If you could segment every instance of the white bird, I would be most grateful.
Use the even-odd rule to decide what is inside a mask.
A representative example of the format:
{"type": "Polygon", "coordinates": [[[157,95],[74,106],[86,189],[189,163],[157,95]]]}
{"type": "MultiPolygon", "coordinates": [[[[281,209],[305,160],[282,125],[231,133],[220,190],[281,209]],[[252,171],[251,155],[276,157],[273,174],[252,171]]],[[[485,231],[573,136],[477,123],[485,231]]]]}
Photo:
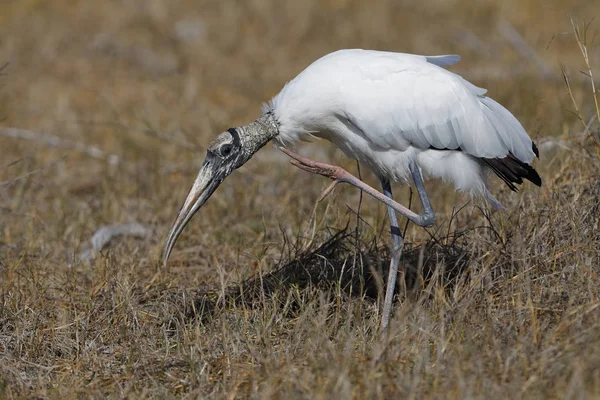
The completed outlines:
{"type": "Polygon", "coordinates": [[[292,164],[310,172],[326,176],[335,180],[320,198],[326,196],[337,183],[344,182],[352,184],[386,204],[391,227],[393,247],[381,325],[384,330],[388,326],[403,240],[400,233],[396,211],[420,226],[432,226],[435,221],[435,215],[424,187],[422,178],[438,178],[452,182],[458,191],[484,198],[496,209],[504,208],[490,193],[487,180],[488,170],[494,172],[513,190],[526,179],[541,187],[541,179],[531,165],[539,151],[520,123],[508,110],[492,99],[485,96],[486,90],[473,85],[458,75],[442,68],[460,61],[457,55],[427,56],[355,49],[337,51],[318,59],[292,80],[263,109],[263,114],[254,122],[221,133],[209,144],[206,159],[169,233],[163,251],[163,262],[166,263],[177,238],[196,211],[201,207],[226,177],[246,162],[271,139],[286,154],[293,159],[292,164]],[[312,137],[323,138],[335,144],[349,157],[367,166],[378,176],[383,188],[382,194],[341,168],[309,160],[291,152],[289,148],[298,142],[312,137]],[[424,214],[418,215],[393,200],[390,181],[414,184],[423,205],[424,214]]]}

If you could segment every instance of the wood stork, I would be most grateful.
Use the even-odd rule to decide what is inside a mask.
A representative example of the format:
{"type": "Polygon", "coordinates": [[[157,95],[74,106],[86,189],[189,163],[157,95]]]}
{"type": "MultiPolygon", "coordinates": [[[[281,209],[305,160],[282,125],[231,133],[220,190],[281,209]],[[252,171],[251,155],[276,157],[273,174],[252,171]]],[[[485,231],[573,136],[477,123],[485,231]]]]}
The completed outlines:
{"type": "Polygon", "coordinates": [[[427,56],[353,49],[336,51],[317,60],[287,84],[263,109],[262,115],[250,124],[230,129],[220,134],[209,144],[206,159],[168,235],[163,251],[163,263],[167,262],[174,244],[187,223],[228,175],[248,161],[258,150],[271,140],[292,159],[292,164],[306,171],[332,178],[333,182],[320,198],[326,196],[336,184],[342,182],[354,185],[387,205],[393,248],[381,324],[383,330],[388,326],[403,241],[396,216],[397,211],[419,226],[432,226],[435,221],[435,215],[421,178],[438,178],[454,183],[456,190],[487,200],[496,210],[504,208],[490,193],[486,176],[488,171],[494,172],[513,190],[526,179],[541,187],[541,178],[530,164],[539,151],[520,123],[508,110],[492,99],[485,96],[486,90],[473,85],[458,75],[442,68],[460,61],[457,55],[427,56]],[[339,167],[312,161],[291,152],[289,148],[299,141],[312,137],[328,139],[350,157],[369,167],[379,178],[383,189],[381,193],[339,167]],[[418,215],[393,200],[390,181],[414,184],[423,206],[423,215],[418,215]]]}

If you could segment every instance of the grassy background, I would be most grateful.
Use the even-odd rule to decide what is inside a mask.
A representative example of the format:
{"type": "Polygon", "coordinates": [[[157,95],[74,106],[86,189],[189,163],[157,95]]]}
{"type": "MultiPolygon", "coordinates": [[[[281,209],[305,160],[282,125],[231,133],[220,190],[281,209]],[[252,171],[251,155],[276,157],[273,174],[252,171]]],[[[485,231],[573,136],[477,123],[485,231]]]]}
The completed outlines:
{"type": "MultiPolygon", "coordinates": [[[[599,206],[599,153],[592,140],[578,137],[589,120],[591,134],[599,132],[590,79],[578,72],[586,68],[567,14],[582,20],[600,16],[597,0],[376,1],[322,0],[183,1],[151,0],[76,1],[10,0],[0,2],[0,65],[8,62],[0,81],[0,128],[13,127],[60,139],[59,144],[0,136],[0,396],[12,398],[138,397],[299,398],[386,398],[595,397],[600,395],[599,206]],[[435,275],[399,297],[388,337],[378,336],[378,302],[369,296],[348,296],[341,284],[330,286],[288,284],[251,302],[218,301],[208,318],[187,318],[198,288],[218,299],[247,277],[264,274],[329,240],[328,228],[355,227],[360,193],[342,186],[322,204],[314,202],[329,182],[295,169],[269,145],[227,180],[187,228],[176,247],[167,268],[157,262],[164,237],[204,157],[204,147],[215,134],[258,117],[260,106],[313,60],[330,51],[349,46],[426,54],[459,53],[464,59],[453,68],[515,113],[542,150],[536,167],[545,181],[541,190],[526,183],[519,194],[512,193],[495,179],[495,194],[510,210],[488,215],[474,202],[438,182],[427,182],[440,230],[408,227],[407,239],[416,249],[432,235],[444,244],[446,232],[466,232],[457,239],[468,268],[450,280],[442,271],[451,267],[444,256],[435,258],[435,275]],[[101,226],[131,222],[147,224],[154,232],[144,239],[127,237],[115,242],[89,263],[76,256],[101,226]],[[560,63],[566,67],[582,124],[561,76],[560,63]],[[531,48],[522,50],[507,38],[512,26],[531,48]],[[94,146],[103,151],[94,156],[64,146],[94,146]],[[467,204],[454,218],[452,210],[467,204]]],[[[388,240],[384,207],[365,197],[360,206],[360,230],[363,253],[384,258],[388,240]]],[[[304,147],[306,153],[356,171],[356,166],[325,142],[304,147]]],[[[588,29],[588,56],[599,77],[600,55],[597,22],[588,29]]],[[[408,189],[396,187],[397,200],[407,203],[408,189]]],[[[358,249],[341,254],[354,266],[358,249]]],[[[415,259],[404,259],[405,267],[414,267],[415,259]]],[[[375,269],[385,269],[385,260],[375,262],[375,269]]],[[[364,179],[375,184],[373,177],[363,170],[364,179]]]]}

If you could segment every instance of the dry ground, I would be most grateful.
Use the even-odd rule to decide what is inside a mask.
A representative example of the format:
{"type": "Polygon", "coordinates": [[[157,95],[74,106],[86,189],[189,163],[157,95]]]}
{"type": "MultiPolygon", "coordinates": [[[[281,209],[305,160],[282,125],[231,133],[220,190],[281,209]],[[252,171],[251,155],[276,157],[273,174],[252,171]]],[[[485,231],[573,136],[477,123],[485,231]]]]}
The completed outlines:
{"type": "MultiPolygon", "coordinates": [[[[186,1],[182,0],[6,0],[0,3],[0,65],[8,62],[0,79],[0,320],[0,398],[150,397],[283,398],[591,398],[600,396],[600,300],[599,151],[591,137],[600,131],[589,77],[578,72],[587,68],[570,26],[568,13],[582,20],[600,16],[600,5],[594,0],[377,1],[319,0],[186,1]],[[362,199],[358,230],[359,193],[349,188],[337,188],[334,195],[315,207],[315,199],[328,182],[295,169],[270,146],[228,179],[184,232],[167,268],[158,263],[162,242],[204,156],[203,147],[217,132],[254,119],[265,101],[311,61],[333,49],[359,47],[430,54],[459,53],[463,62],[453,67],[515,113],[540,146],[541,158],[535,165],[545,181],[541,190],[526,183],[519,194],[510,193],[497,179],[495,191],[510,211],[492,213],[436,181],[428,184],[439,221],[435,229],[407,228],[409,247],[402,262],[411,273],[400,293],[388,337],[378,335],[377,272],[385,271],[388,240],[384,207],[369,198],[362,199]],[[145,223],[153,232],[143,238],[126,237],[114,241],[90,262],[78,258],[92,234],[103,225],[145,223]],[[574,106],[561,75],[560,62],[569,74],[574,106]],[[30,139],[8,137],[14,127],[30,139]]],[[[304,148],[312,155],[356,170],[356,166],[325,143],[304,148]]],[[[600,77],[599,24],[595,21],[588,30],[588,59],[600,77]]],[[[398,200],[408,202],[408,189],[396,187],[398,200]]]]}

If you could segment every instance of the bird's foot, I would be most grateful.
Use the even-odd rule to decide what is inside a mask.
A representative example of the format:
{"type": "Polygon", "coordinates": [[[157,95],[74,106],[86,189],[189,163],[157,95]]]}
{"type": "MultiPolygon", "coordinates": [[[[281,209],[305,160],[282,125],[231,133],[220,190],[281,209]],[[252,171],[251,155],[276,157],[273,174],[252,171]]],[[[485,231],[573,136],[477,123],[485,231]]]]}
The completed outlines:
{"type": "Polygon", "coordinates": [[[291,158],[292,158],[291,164],[301,169],[311,173],[321,175],[333,179],[339,179],[347,176],[349,173],[340,167],[318,162],[308,159],[290,151],[290,150],[281,147],[280,150],[291,158]]]}
{"type": "Polygon", "coordinates": [[[432,225],[435,220],[433,213],[429,216],[421,216],[417,214],[376,190],[347,171],[340,167],[314,161],[308,159],[298,155],[284,148],[280,148],[280,150],[294,160],[290,162],[295,166],[310,173],[321,175],[334,180],[331,184],[322,194],[319,198],[319,202],[329,195],[335,186],[340,183],[347,183],[356,187],[387,205],[391,207],[395,210],[420,226],[427,226],[432,225]]]}
{"type": "Polygon", "coordinates": [[[350,181],[355,177],[341,167],[314,161],[301,156],[284,148],[280,148],[280,150],[291,158],[292,158],[291,164],[310,173],[321,175],[333,180],[330,186],[322,193],[318,199],[319,202],[329,195],[337,184],[350,181]]]}

